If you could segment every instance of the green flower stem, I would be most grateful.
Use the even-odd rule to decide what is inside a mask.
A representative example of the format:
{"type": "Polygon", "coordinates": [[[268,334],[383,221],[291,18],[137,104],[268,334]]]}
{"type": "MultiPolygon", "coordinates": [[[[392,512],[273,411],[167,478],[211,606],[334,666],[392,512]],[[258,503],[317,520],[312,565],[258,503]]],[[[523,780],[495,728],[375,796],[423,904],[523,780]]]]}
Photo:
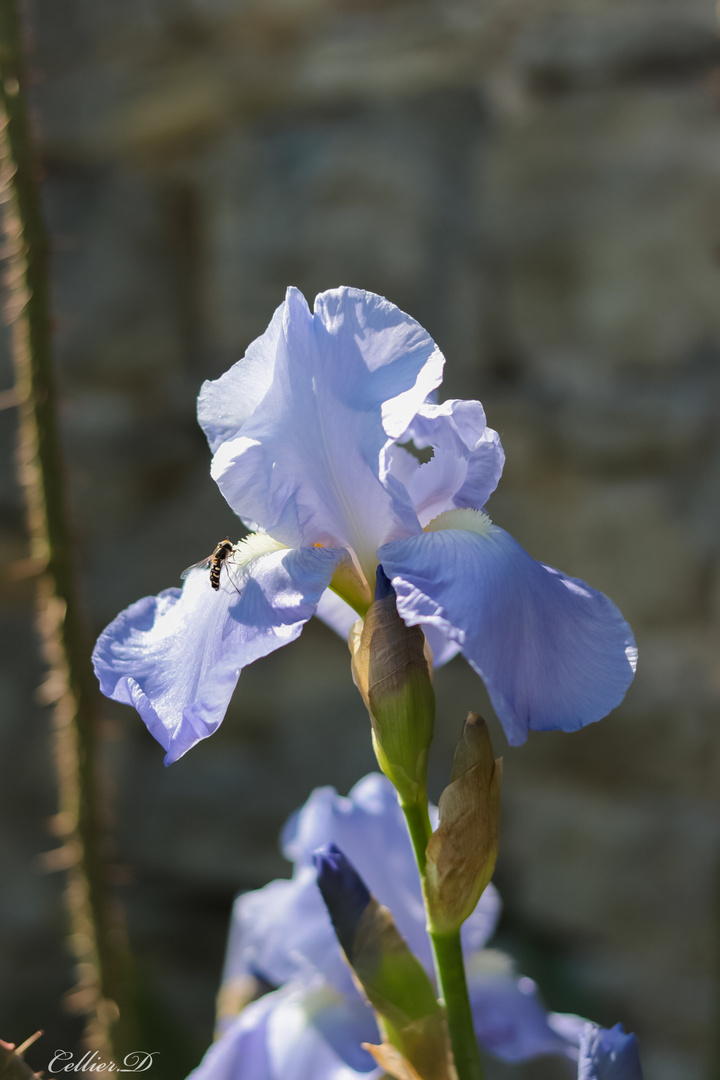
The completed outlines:
{"type": "Polygon", "coordinates": [[[427,802],[425,797],[421,803],[401,804],[410,835],[413,848],[421,878],[424,884],[426,869],[426,847],[432,832],[432,828],[429,817],[427,802]]]}
{"type": "Polygon", "coordinates": [[[457,1072],[459,1080],[483,1080],[483,1069],[474,1029],[461,944],[460,930],[444,935],[430,933],[441,994],[445,1004],[449,1032],[457,1072]]]}
{"type": "MultiPolygon", "coordinates": [[[[430,933],[439,988],[445,1005],[448,1027],[458,1080],[483,1080],[483,1069],[475,1034],[469,998],[459,930],[450,934],[433,934],[431,927],[430,933]]],[[[401,805],[407,824],[419,871],[424,893],[426,869],[426,849],[432,830],[426,800],[421,804],[401,805]]]]}

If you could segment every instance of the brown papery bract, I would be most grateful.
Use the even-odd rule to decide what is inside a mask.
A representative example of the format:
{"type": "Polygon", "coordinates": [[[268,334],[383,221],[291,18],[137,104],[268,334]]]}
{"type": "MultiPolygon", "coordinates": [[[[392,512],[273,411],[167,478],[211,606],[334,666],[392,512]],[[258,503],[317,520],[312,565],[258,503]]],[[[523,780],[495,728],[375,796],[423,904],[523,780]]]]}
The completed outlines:
{"type": "Polygon", "coordinates": [[[426,887],[431,932],[438,934],[449,934],[457,930],[473,911],[492,876],[497,855],[502,759],[495,760],[487,726],[481,717],[469,713],[456,751],[450,783],[439,799],[439,825],[428,842],[426,887]]]}

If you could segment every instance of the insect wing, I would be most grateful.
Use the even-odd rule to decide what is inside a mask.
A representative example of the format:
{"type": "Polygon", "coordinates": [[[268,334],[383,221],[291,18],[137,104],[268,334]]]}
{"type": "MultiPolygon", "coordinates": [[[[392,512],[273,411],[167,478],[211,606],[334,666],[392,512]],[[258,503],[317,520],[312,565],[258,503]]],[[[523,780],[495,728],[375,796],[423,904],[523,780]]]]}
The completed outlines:
{"type": "Polygon", "coordinates": [[[181,579],[187,578],[191,572],[197,569],[201,569],[205,570],[209,569],[212,563],[212,555],[211,555],[187,567],[180,575],[181,579]]]}

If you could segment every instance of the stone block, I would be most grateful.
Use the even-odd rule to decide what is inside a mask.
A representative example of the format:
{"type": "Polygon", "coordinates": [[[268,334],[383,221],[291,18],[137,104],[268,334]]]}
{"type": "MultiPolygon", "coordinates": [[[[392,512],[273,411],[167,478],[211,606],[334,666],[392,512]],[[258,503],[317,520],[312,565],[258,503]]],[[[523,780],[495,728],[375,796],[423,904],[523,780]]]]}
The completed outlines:
{"type": "Polygon", "coordinates": [[[529,102],[526,110],[498,125],[487,155],[488,241],[503,284],[502,309],[510,325],[510,346],[542,378],[572,384],[576,378],[599,377],[627,367],[673,367],[697,347],[720,341],[720,317],[715,299],[720,281],[715,238],[719,209],[720,144],[714,98],[700,82],[673,87],[604,90],[529,102]]]}

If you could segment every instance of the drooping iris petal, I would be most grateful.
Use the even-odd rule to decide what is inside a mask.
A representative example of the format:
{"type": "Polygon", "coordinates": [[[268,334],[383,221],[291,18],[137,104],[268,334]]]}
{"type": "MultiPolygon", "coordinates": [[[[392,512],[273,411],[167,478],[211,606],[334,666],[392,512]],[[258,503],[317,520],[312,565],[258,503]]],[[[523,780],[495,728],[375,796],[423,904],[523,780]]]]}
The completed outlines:
{"type": "Polygon", "coordinates": [[[484,409],[480,402],[451,399],[439,405],[425,402],[413,420],[406,434],[419,449],[434,447],[433,458],[419,468],[408,482],[408,489],[421,521],[424,526],[439,513],[452,508],[469,508],[482,509],[497,485],[503,470],[505,455],[497,432],[487,427],[484,409]]]}
{"type": "Polygon", "coordinates": [[[578,1069],[578,1080],[643,1080],[637,1041],[635,1034],[626,1034],[621,1023],[609,1030],[600,1028],[594,1024],[588,1023],[583,1030],[580,1039],[578,1069]]]}
{"type": "Polygon", "coordinates": [[[317,296],[312,314],[299,291],[289,288],[279,321],[277,314],[265,336],[254,344],[248,376],[254,408],[228,413],[224,395],[236,394],[244,360],[219,380],[202,388],[198,416],[216,449],[211,472],[231,506],[242,517],[257,521],[271,534],[291,546],[319,543],[352,549],[370,573],[374,568],[376,547],[384,540],[417,532],[419,525],[404,487],[388,473],[384,457],[391,443],[403,432],[430,390],[439,384],[444,360],[428,334],[413,320],[380,296],[352,289],[336,289],[317,296]],[[240,425],[231,438],[227,434],[239,419],[240,425]]]}
{"type": "Polygon", "coordinates": [[[621,701],[634,674],[637,655],[631,631],[612,601],[584,583],[534,561],[505,531],[491,524],[486,516],[465,510],[449,512],[446,519],[450,527],[384,545],[377,554],[395,589],[399,613],[408,624],[432,624],[461,645],[463,653],[483,679],[511,746],[523,743],[529,730],[575,730],[604,716],[621,701]]]}
{"type": "Polygon", "coordinates": [[[496,953],[480,954],[470,958],[467,967],[468,988],[476,1035],[485,1050],[504,1061],[512,1063],[547,1054],[561,1054],[572,1058],[576,1057],[573,1044],[554,1031],[548,1023],[547,1012],[541,1000],[535,982],[524,976],[519,977],[510,970],[492,970],[494,965],[509,968],[506,957],[496,953]]]}
{"type": "Polygon", "coordinates": [[[276,550],[255,557],[236,569],[220,590],[213,590],[206,570],[191,571],[182,590],[170,588],[156,597],[145,597],[121,613],[99,637],[92,660],[104,695],[136,707],[151,732],[166,750],[166,765],[174,761],[218,728],[243,667],[295,639],[316,609],[317,603],[343,553],[336,550],[314,549],[276,550]]]}

